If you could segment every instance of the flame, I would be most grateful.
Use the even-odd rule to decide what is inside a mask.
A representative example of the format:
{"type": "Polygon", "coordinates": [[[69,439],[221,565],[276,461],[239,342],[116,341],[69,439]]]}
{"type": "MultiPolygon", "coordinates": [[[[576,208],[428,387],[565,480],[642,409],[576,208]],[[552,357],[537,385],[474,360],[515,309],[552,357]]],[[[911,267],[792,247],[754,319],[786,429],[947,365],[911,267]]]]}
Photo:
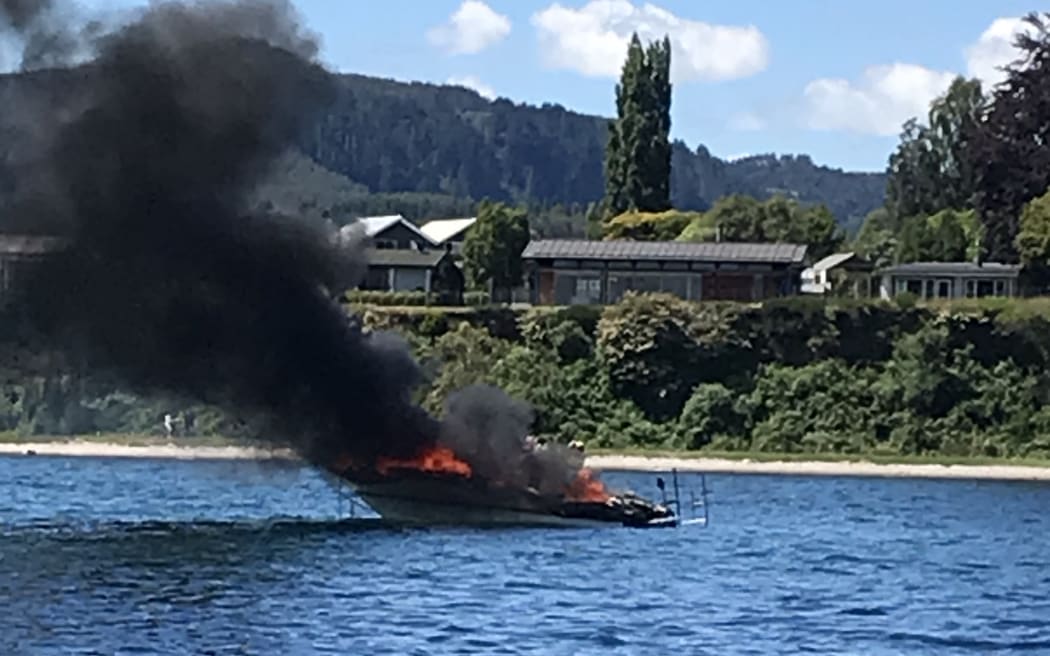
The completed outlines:
{"type": "Polygon", "coordinates": [[[569,487],[567,495],[570,500],[584,502],[605,503],[611,496],[605,486],[600,480],[596,478],[591,470],[587,469],[581,469],[578,473],[576,478],[569,487]]]}
{"type": "Polygon", "coordinates": [[[434,446],[413,458],[407,459],[402,459],[382,457],[376,461],[376,469],[379,474],[386,475],[393,469],[408,469],[431,473],[452,474],[469,478],[472,474],[472,468],[468,463],[460,459],[451,449],[441,446],[434,446]]]}

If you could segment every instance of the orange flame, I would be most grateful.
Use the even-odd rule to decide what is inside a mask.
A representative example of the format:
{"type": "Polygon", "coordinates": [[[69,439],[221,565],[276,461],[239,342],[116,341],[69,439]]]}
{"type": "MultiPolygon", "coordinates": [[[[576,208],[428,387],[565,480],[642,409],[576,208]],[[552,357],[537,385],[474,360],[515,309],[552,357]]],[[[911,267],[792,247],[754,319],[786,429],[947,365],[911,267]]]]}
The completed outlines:
{"type": "Polygon", "coordinates": [[[381,475],[386,475],[393,469],[408,469],[431,473],[446,474],[452,474],[469,478],[472,474],[472,469],[470,465],[456,456],[451,449],[441,446],[435,446],[413,458],[403,459],[381,457],[376,462],[376,469],[381,475]]]}
{"type": "Polygon", "coordinates": [[[591,470],[587,469],[581,469],[578,473],[576,478],[569,487],[567,495],[570,500],[584,502],[603,503],[612,498],[605,486],[600,480],[596,478],[591,470]]]}

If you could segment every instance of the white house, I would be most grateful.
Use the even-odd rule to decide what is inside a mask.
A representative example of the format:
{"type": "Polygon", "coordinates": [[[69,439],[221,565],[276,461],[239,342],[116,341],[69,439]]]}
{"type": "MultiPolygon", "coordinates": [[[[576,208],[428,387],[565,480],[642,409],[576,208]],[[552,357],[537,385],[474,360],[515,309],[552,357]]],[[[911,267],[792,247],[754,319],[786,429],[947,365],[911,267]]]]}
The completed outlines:
{"type": "Polygon", "coordinates": [[[827,294],[838,289],[846,289],[854,296],[871,296],[871,277],[874,267],[870,262],[853,252],[831,254],[802,271],[801,278],[801,292],[805,294],[827,294]]]}

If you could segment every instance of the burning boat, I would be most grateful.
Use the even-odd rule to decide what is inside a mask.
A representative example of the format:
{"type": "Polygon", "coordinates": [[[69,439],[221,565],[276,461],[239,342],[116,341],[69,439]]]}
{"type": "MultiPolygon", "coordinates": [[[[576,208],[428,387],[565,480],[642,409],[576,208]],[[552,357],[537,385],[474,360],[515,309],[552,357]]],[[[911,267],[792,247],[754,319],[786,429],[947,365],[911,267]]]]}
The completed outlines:
{"type": "Polygon", "coordinates": [[[668,507],[654,503],[630,493],[612,493],[588,469],[580,468],[573,479],[561,491],[542,491],[534,487],[508,484],[476,475],[471,465],[446,447],[436,446],[411,459],[380,459],[370,466],[360,466],[347,458],[330,468],[331,472],[348,483],[371,508],[385,519],[411,524],[440,525],[574,527],[621,525],[629,527],[675,526],[678,520],[668,507]]]}

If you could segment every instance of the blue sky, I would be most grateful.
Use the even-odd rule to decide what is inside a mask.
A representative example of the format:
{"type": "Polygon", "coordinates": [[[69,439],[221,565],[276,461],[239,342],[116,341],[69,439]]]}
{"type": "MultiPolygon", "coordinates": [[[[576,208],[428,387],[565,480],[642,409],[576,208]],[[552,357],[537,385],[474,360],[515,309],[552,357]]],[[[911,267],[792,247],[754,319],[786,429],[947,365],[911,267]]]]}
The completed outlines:
{"type": "MultiPolygon", "coordinates": [[[[1017,18],[1032,10],[1050,10],[1050,0],[885,0],[863,3],[852,0],[659,0],[649,3],[630,0],[486,0],[292,0],[307,27],[321,36],[323,62],[333,69],[405,80],[456,81],[520,102],[553,102],[581,112],[613,115],[615,79],[630,31],[672,37],[675,81],[672,136],[691,145],[704,144],[716,155],[730,157],[761,153],[807,153],[818,163],[853,170],[882,170],[896,142],[900,124],[926,107],[955,74],[975,75],[994,83],[996,66],[1012,59],[1011,35],[1021,26],[1017,18]]],[[[145,4],[144,0],[81,0],[84,5],[110,8],[145,4]]]]}

